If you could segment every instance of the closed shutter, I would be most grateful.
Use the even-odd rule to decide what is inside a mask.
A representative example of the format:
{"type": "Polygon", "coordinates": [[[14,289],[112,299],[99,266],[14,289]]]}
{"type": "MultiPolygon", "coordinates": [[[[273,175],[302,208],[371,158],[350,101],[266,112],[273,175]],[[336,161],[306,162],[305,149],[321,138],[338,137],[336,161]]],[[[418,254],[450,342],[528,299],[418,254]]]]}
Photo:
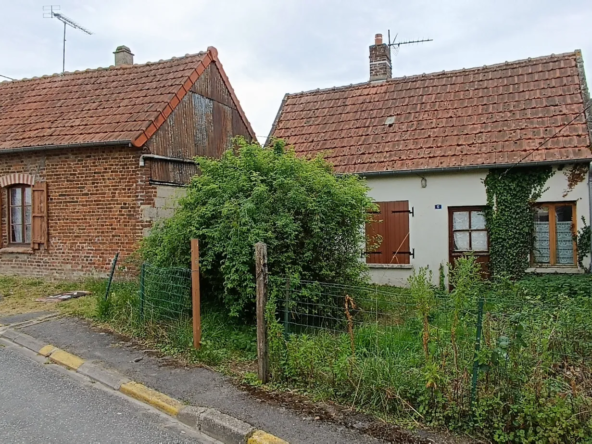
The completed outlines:
{"type": "Polygon", "coordinates": [[[372,214],[372,221],[366,224],[366,234],[369,239],[369,243],[367,246],[367,263],[386,264],[410,264],[409,217],[409,205],[408,201],[398,201],[396,202],[380,202],[376,203],[379,208],[378,212],[372,214]],[[382,236],[382,243],[372,251],[370,244],[377,235],[382,236]]]}
{"type": "Polygon", "coordinates": [[[366,224],[366,235],[367,239],[366,252],[366,263],[384,263],[386,241],[386,223],[385,219],[386,209],[386,203],[381,202],[375,204],[379,207],[376,212],[371,213],[372,221],[366,224]]]}
{"type": "MultiPolygon", "coordinates": [[[[4,241],[3,243],[4,238],[3,225],[4,210],[2,205],[3,201],[3,197],[6,188],[2,187],[0,187],[0,247],[4,247],[4,241]]],[[[7,227],[8,225],[8,206],[7,208],[7,227]]]]}
{"type": "Polygon", "coordinates": [[[42,245],[48,250],[48,229],[47,206],[47,182],[37,182],[32,187],[32,249],[40,249],[42,245]]]}

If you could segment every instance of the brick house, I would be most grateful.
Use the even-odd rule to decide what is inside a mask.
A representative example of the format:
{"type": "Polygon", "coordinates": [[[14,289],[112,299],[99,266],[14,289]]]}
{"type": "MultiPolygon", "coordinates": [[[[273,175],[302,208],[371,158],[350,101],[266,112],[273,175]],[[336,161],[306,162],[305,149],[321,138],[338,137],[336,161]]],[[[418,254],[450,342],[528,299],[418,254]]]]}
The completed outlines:
{"type": "Polygon", "coordinates": [[[139,242],[157,219],[171,215],[175,200],[196,170],[193,156],[219,157],[230,146],[232,137],[240,135],[253,140],[254,134],[218,58],[217,50],[211,47],[205,52],[153,63],[133,64],[133,54],[124,45],[115,51],[115,66],[77,72],[0,83],[0,196],[1,202],[0,273],[70,277],[106,273],[116,252],[124,259],[134,252],[139,242]]]}
{"type": "Polygon", "coordinates": [[[483,181],[490,170],[539,165],[551,165],[556,172],[546,184],[547,189],[537,203],[535,220],[536,240],[531,260],[532,272],[583,272],[578,266],[576,246],[572,238],[584,216],[589,224],[591,219],[592,178],[589,173],[592,156],[592,109],[580,51],[462,70],[393,78],[390,48],[379,33],[370,49],[370,80],[363,83],[285,95],[270,134],[293,144],[297,153],[309,157],[323,152],[338,173],[352,173],[364,176],[380,209],[373,223],[367,226],[367,232],[382,235],[381,247],[366,254],[372,279],[378,283],[402,285],[416,267],[429,266],[437,280],[439,266],[469,251],[473,251],[486,268],[489,260],[489,242],[483,212],[487,197],[483,181]]]}

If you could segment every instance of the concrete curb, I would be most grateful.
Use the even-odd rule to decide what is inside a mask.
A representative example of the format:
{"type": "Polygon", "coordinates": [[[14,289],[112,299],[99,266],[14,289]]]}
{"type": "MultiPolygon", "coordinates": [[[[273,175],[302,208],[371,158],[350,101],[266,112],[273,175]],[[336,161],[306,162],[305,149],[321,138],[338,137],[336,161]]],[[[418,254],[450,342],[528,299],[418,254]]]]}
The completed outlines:
{"type": "Polygon", "coordinates": [[[152,406],[155,407],[171,416],[177,416],[183,405],[182,403],[161,393],[147,387],[141,384],[132,381],[125,384],[121,385],[119,391],[125,394],[152,406]]]}
{"type": "Polygon", "coordinates": [[[7,328],[0,331],[0,337],[4,338],[49,359],[53,363],[60,365],[81,374],[110,388],[161,410],[186,425],[225,444],[290,444],[285,441],[263,431],[255,429],[252,425],[216,410],[204,407],[184,406],[182,402],[127,378],[120,374],[115,370],[105,368],[94,362],[87,362],[83,359],[23,333],[7,328]]]}

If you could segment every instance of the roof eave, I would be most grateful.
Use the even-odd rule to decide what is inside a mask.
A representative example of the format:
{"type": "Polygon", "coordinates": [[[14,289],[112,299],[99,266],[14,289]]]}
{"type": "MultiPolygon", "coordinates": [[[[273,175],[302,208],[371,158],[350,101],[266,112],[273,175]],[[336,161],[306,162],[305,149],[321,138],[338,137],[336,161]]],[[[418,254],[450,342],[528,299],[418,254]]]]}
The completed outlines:
{"type": "Polygon", "coordinates": [[[286,93],[283,98],[275,118],[272,125],[271,129],[265,142],[265,146],[269,146],[270,143],[273,138],[273,135],[276,129],[278,123],[280,119],[285,104],[289,95],[289,94],[286,93]]]}
{"type": "Polygon", "coordinates": [[[530,167],[535,166],[545,166],[564,165],[578,163],[592,163],[592,158],[585,158],[583,159],[569,159],[549,161],[526,162],[518,165],[516,163],[512,164],[492,164],[468,166],[449,167],[407,170],[399,170],[360,172],[354,174],[364,177],[393,176],[404,175],[417,175],[437,173],[463,172],[473,170],[493,169],[530,167]]]}
{"type": "Polygon", "coordinates": [[[131,147],[133,146],[131,140],[120,140],[116,141],[89,142],[69,144],[51,145],[34,146],[4,149],[0,148],[0,155],[5,154],[10,154],[32,152],[47,151],[65,149],[81,148],[100,147],[122,146],[131,147]]]}

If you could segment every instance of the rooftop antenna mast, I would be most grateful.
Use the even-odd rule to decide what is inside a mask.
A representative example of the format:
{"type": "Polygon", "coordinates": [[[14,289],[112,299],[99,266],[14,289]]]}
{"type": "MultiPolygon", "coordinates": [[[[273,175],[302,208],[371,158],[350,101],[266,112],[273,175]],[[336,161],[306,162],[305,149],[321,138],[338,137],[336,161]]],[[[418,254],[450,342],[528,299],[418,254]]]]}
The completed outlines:
{"type": "Polygon", "coordinates": [[[423,39],[406,41],[400,42],[396,42],[396,40],[398,35],[397,33],[392,41],[391,42],[390,30],[388,30],[388,46],[392,48],[393,46],[394,48],[397,53],[400,47],[400,46],[404,45],[420,43],[433,41],[433,39],[423,39]]]}
{"type": "Polygon", "coordinates": [[[91,32],[67,17],[60,13],[56,12],[60,10],[60,5],[50,5],[48,6],[43,6],[43,18],[55,18],[62,22],[64,26],[63,37],[63,67],[62,74],[65,73],[65,65],[66,43],[66,33],[67,25],[75,29],[78,29],[92,36],[91,32]]]}

